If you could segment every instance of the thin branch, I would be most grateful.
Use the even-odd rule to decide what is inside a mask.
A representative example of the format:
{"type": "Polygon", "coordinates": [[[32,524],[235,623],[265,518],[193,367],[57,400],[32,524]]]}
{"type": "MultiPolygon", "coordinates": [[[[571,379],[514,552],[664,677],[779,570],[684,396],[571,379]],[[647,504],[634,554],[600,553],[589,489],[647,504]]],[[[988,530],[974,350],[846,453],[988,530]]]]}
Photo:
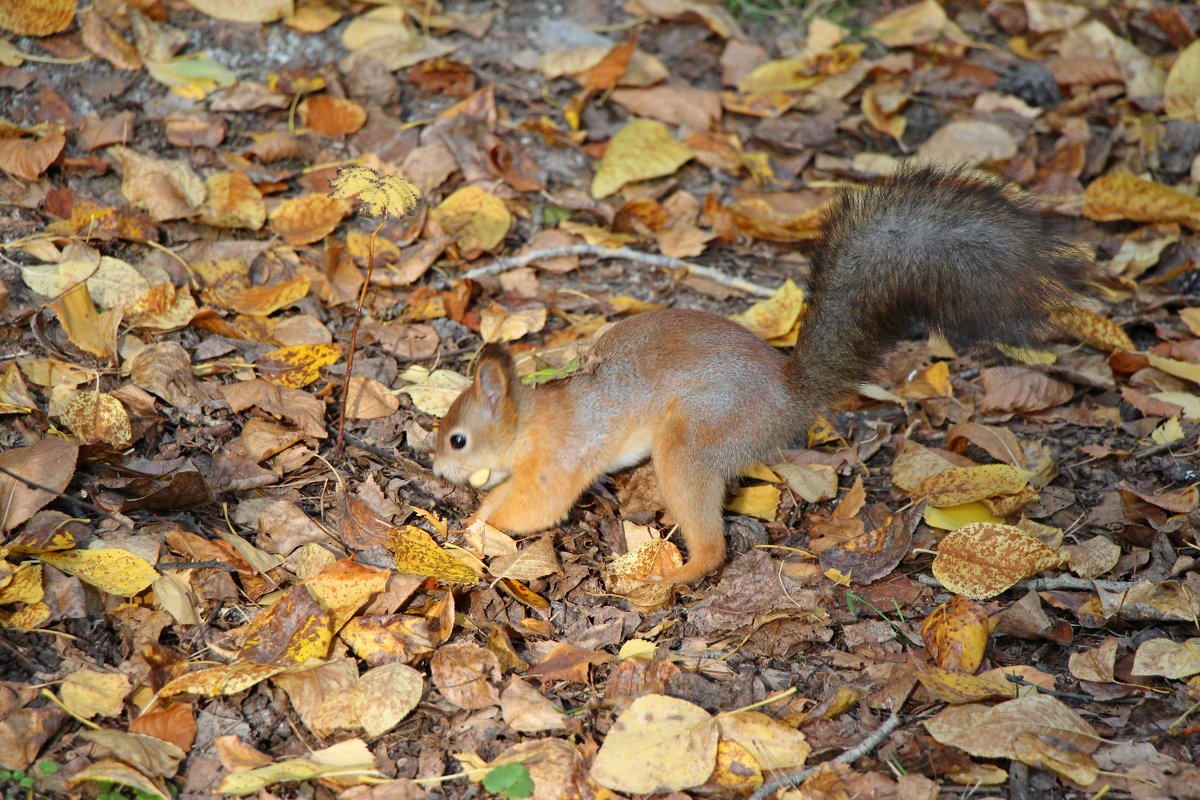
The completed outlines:
{"type": "Polygon", "coordinates": [[[779,789],[798,785],[829,763],[852,763],[880,746],[900,724],[899,712],[893,712],[889,718],[876,730],[855,747],[828,762],[786,773],[767,782],[751,795],[749,800],[764,800],[779,789]]]}
{"type": "Polygon", "coordinates": [[[684,269],[694,276],[705,278],[721,285],[759,297],[769,297],[775,294],[773,290],[750,281],[723,273],[713,268],[694,264],[670,256],[648,253],[625,247],[612,248],[600,245],[583,244],[536,249],[520,254],[499,259],[466,272],[464,277],[473,279],[525,266],[539,260],[572,256],[589,256],[604,259],[617,258],[670,270],[684,269]]]}
{"type": "MultiPolygon", "coordinates": [[[[1032,579],[1019,582],[1011,588],[1038,591],[1049,591],[1066,589],[1073,590],[1091,590],[1098,588],[1111,592],[1125,591],[1133,587],[1136,582],[1130,581],[1121,581],[1086,579],[1064,574],[1056,577],[1032,579]]],[[[917,579],[921,584],[937,588],[945,588],[934,576],[918,575],[917,579]]]]}
{"type": "Polygon", "coordinates": [[[342,389],[342,399],[339,416],[335,454],[335,460],[341,461],[344,451],[344,434],[347,409],[349,402],[349,394],[352,378],[352,371],[357,338],[366,298],[369,291],[374,262],[376,237],[389,218],[386,210],[381,216],[379,223],[372,232],[368,241],[368,250],[367,271],[358,300],[349,342],[346,371],[342,389]]]}

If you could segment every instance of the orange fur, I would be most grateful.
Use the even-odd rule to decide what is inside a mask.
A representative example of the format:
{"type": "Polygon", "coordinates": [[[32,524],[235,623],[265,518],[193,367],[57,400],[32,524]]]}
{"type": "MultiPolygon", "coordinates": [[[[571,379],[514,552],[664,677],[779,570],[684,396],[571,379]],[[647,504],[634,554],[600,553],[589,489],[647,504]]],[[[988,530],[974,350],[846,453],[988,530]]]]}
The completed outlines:
{"type": "Polygon", "coordinates": [[[913,332],[940,331],[962,346],[999,339],[1018,344],[1047,334],[1053,312],[1072,303],[1087,265],[1058,227],[996,181],[924,167],[904,172],[835,203],[813,256],[809,303],[797,348],[787,358],[741,326],[710,312],[669,309],[630,317],[615,324],[595,344],[588,367],[570,378],[535,387],[521,385],[506,349],[489,345],[478,358],[472,386],[453,403],[440,428],[434,465],[436,474],[459,483],[486,468],[486,496],[474,516],[518,534],[545,529],[565,520],[574,502],[597,478],[652,457],[665,503],[682,531],[690,559],[667,580],[690,583],[718,569],[726,555],[722,509],[727,486],[742,467],[768,457],[800,433],[837,398],[867,378],[884,351],[913,332]]]}

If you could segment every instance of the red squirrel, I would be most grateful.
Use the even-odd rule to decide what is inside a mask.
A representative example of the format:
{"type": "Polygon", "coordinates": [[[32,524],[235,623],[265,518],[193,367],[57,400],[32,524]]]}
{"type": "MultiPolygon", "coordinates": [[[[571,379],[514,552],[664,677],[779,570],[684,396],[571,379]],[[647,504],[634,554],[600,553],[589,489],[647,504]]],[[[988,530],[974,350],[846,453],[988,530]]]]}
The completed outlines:
{"type": "Polygon", "coordinates": [[[914,333],[939,332],[960,348],[984,343],[1029,344],[1052,332],[1055,313],[1073,305],[1087,272],[1089,258],[1054,222],[997,179],[933,167],[910,167],[865,188],[844,191],[831,205],[812,253],[807,303],[795,349],[787,357],[735,322],[703,310],[668,309],[631,316],[614,324],[595,342],[586,371],[535,387],[521,384],[507,349],[490,344],[478,355],[472,385],[454,401],[439,428],[434,465],[437,476],[489,491],[473,517],[515,534],[539,531],[560,523],[594,479],[651,458],[664,500],[686,543],[688,560],[663,580],[691,583],[722,566],[726,550],[722,509],[729,482],[746,466],[770,456],[801,434],[836,401],[868,378],[888,349],[914,333]]]}

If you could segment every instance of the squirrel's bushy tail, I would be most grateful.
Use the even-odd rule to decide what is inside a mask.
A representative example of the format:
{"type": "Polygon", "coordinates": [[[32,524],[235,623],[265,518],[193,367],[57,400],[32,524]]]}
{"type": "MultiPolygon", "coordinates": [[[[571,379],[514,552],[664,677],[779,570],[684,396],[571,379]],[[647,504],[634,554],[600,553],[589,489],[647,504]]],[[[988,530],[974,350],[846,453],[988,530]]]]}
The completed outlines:
{"type": "Polygon", "coordinates": [[[870,376],[885,352],[902,339],[926,332],[941,332],[957,349],[987,342],[1021,345],[1041,340],[1054,330],[1053,314],[1072,305],[1087,273],[1091,256],[1068,237],[1061,221],[1047,217],[999,180],[932,167],[907,168],[863,189],[844,192],[827,213],[823,237],[816,243],[808,289],[808,307],[790,364],[790,378],[805,423],[870,376]]]}

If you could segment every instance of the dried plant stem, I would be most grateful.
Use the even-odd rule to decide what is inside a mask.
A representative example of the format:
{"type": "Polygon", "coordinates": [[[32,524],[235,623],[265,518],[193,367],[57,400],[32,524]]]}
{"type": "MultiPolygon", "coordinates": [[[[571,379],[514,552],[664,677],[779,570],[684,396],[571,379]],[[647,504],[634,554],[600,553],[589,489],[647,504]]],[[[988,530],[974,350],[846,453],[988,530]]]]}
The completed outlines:
{"type": "Polygon", "coordinates": [[[388,215],[385,210],[378,224],[369,237],[367,270],[356,308],[348,349],[346,370],[343,384],[342,399],[339,417],[337,442],[334,461],[340,461],[344,453],[344,433],[354,357],[358,332],[373,271],[376,237],[388,219],[388,215]]]}
{"type": "Polygon", "coordinates": [[[749,800],[764,800],[777,790],[787,787],[796,786],[818,771],[827,763],[852,763],[877,748],[900,724],[899,712],[893,712],[891,716],[875,731],[855,747],[843,753],[831,761],[799,770],[786,773],[767,782],[750,796],[749,800]]]}
{"type": "Polygon", "coordinates": [[[683,269],[696,276],[711,280],[721,285],[759,297],[768,297],[774,294],[773,290],[750,281],[723,273],[710,267],[690,263],[680,259],[664,255],[648,253],[624,247],[613,248],[600,245],[582,244],[536,249],[517,255],[501,258],[466,272],[464,278],[475,278],[495,274],[511,269],[522,267],[539,260],[573,256],[589,256],[599,258],[618,258],[665,269],[683,269]]]}

